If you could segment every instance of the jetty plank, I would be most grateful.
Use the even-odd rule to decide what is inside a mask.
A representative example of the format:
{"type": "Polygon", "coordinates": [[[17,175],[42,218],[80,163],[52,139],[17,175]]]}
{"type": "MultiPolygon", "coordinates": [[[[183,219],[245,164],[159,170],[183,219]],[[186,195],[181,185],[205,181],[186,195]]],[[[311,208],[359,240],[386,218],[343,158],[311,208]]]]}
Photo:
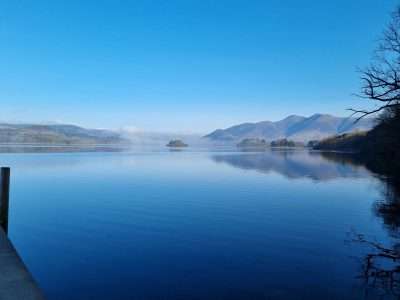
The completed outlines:
{"type": "Polygon", "coordinates": [[[43,294],[36,283],[5,233],[1,228],[0,230],[0,300],[41,300],[45,299],[43,294]]]}

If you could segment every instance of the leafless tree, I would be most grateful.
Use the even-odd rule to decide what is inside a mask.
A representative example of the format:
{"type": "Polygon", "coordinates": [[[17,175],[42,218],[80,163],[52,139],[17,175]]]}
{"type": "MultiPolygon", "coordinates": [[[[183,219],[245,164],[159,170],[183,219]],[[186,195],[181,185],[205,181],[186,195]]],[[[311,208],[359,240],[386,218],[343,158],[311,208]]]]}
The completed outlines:
{"type": "Polygon", "coordinates": [[[358,116],[358,120],[365,116],[393,109],[399,110],[400,106],[400,5],[392,15],[392,19],[383,33],[383,36],[377,49],[371,65],[367,68],[360,71],[363,84],[359,96],[363,98],[375,101],[377,105],[375,109],[369,110],[362,110],[350,109],[354,114],[358,116]]]}

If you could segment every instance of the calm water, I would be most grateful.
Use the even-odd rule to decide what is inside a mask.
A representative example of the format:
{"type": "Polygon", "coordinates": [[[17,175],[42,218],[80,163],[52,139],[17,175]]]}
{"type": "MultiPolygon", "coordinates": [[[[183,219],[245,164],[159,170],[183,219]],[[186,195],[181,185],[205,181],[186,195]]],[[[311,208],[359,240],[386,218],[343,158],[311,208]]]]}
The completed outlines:
{"type": "Polygon", "coordinates": [[[49,299],[365,299],[390,299],[387,294],[381,298],[383,291],[367,287],[362,278],[362,259],[371,249],[361,244],[349,242],[353,232],[365,234],[369,238],[388,244],[393,243],[393,236],[382,218],[376,215],[373,208],[375,203],[382,198],[381,183],[363,167],[325,158],[317,153],[311,154],[305,151],[252,153],[198,151],[166,152],[81,153],[31,154],[0,154],[1,164],[12,166],[12,187],[10,215],[10,237],[18,251],[49,299]]]}

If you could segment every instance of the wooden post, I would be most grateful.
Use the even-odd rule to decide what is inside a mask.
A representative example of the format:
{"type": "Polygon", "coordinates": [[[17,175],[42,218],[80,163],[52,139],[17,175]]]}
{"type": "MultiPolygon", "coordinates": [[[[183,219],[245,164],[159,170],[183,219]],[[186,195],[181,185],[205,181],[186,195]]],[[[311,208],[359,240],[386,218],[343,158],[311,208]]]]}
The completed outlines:
{"type": "Polygon", "coordinates": [[[9,198],[10,176],[10,168],[8,167],[2,167],[1,170],[1,183],[0,192],[1,190],[0,199],[0,226],[1,226],[7,235],[8,232],[8,224],[9,202],[9,198]]]}

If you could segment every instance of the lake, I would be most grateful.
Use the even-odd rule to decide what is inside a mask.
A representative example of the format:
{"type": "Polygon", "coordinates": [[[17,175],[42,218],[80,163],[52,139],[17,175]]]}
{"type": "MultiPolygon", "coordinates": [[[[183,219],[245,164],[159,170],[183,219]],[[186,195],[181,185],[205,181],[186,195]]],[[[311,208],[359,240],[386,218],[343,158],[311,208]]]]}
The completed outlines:
{"type": "Polygon", "coordinates": [[[364,167],[334,155],[330,156],[303,150],[291,151],[241,152],[231,150],[187,150],[181,151],[146,151],[50,153],[0,153],[1,165],[12,167],[9,236],[16,248],[48,299],[388,299],[395,298],[394,292],[383,287],[371,285],[363,275],[363,263],[366,256],[374,250],[369,244],[352,240],[360,234],[366,238],[389,246],[396,242],[393,225],[376,212],[375,205],[385,197],[383,182],[364,167]]]}

